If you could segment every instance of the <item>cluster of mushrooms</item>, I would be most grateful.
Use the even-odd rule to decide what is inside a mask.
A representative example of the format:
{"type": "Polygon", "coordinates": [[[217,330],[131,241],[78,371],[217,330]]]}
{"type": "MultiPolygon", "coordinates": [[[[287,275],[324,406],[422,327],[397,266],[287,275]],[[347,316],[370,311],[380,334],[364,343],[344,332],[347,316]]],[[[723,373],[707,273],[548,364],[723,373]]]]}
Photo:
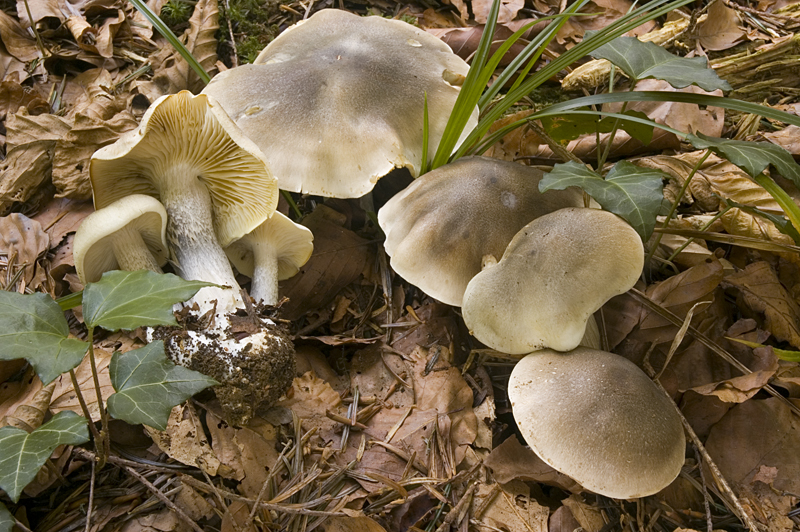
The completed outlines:
{"type": "MultiPolygon", "coordinates": [[[[276,212],[278,189],[337,198],[357,198],[369,193],[379,178],[402,166],[417,176],[422,163],[424,103],[427,98],[429,130],[427,153],[435,152],[469,66],[438,39],[403,22],[325,9],[287,30],[265,48],[254,63],[221,72],[197,97],[185,92],[154,101],[137,130],[95,154],[90,165],[96,212],[85,220],[74,240],[75,267],[84,282],[92,282],[107,269],[158,269],[168,261],[181,276],[234,288],[204,288],[194,299],[201,312],[215,313],[215,331],[184,331],[172,336],[169,352],[175,362],[196,368],[197,351],[212,351],[222,362],[205,362],[228,376],[234,399],[250,404],[265,380],[241,372],[255,352],[282,351],[273,370],[287,376],[286,351],[291,342],[273,331],[268,323],[245,339],[228,334],[226,316],[243,306],[232,266],[252,279],[251,298],[269,305],[277,302],[277,280],[292,276],[311,254],[310,233],[276,212]],[[245,392],[236,379],[250,382],[245,392]]],[[[658,492],[676,477],[684,460],[683,429],[673,405],[637,366],[616,355],[599,351],[592,341],[593,314],[608,299],[629,289],[640,275],[644,256],[641,240],[631,227],[611,213],[585,207],[579,190],[538,192],[542,172],[519,164],[469,156],[425,174],[385,204],[378,213],[392,267],[403,278],[444,303],[461,307],[466,324],[477,339],[500,352],[528,355],[515,367],[508,390],[522,435],[541,458],[592,491],[623,499],[658,492]],[[560,441],[556,449],[541,442],[560,441]]],[[[226,410],[234,423],[244,423],[253,411],[235,403],[226,410]]],[[[478,123],[476,109],[467,128],[478,123]]]]}

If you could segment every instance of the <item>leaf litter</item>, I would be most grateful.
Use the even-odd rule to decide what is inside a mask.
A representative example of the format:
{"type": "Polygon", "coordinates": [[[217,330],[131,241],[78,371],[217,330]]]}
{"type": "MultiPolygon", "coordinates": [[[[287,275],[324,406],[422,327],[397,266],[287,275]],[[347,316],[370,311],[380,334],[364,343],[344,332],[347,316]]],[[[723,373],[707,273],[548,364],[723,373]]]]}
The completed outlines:
{"type": "MultiPolygon", "coordinates": [[[[285,398],[244,427],[228,426],[217,401],[207,392],[172,410],[164,432],[132,425],[132,437],[115,442],[115,465],[98,473],[91,530],[186,530],[189,525],[129,471],[137,472],[195,523],[232,531],[268,526],[297,530],[406,530],[435,524],[461,530],[521,530],[703,529],[707,522],[702,498],[712,496],[711,515],[722,529],[736,524],[733,501],[709,482],[714,475],[690,453],[681,476],[664,492],[633,504],[580,492],[575,482],[547,467],[516,438],[504,388],[513,361],[492,352],[471,358],[481,364],[465,366],[466,357],[480,347],[468,335],[458,315],[387,272],[379,237],[357,204],[338,210],[309,201],[300,205],[315,236],[315,255],[298,276],[282,284],[283,308],[302,354],[296,379],[285,398]]],[[[678,218],[656,223],[661,250],[639,289],[659,307],[675,314],[677,324],[630,295],[617,296],[598,313],[607,347],[659,373],[749,514],[764,530],[784,531],[798,528],[797,407],[800,403],[799,364],[778,359],[773,348],[800,348],[800,275],[797,251],[755,243],[797,244],[764,214],[783,215],[779,204],[732,164],[711,155],[700,166],[679,203],[678,218]],[[719,357],[719,349],[752,372],[743,374],[719,357]],[[681,337],[680,322],[692,308],[691,328],[681,337]],[[739,240],[703,239],[703,232],[743,238],[739,240]],[[767,347],[750,348],[726,338],[745,339],[767,347]],[[779,390],[779,399],[764,392],[770,384],[779,390]],[[691,240],[678,231],[699,231],[691,240]]],[[[58,297],[80,288],[71,272],[70,235],[89,211],[88,160],[92,153],[135,127],[145,105],[163,94],[203,88],[197,76],[137,11],[119,2],[70,3],[35,1],[4,5],[0,15],[0,140],[3,154],[0,196],[3,288],[20,293],[35,291],[58,297]]],[[[735,96],[784,106],[796,96],[798,67],[783,60],[796,50],[797,4],[761,2],[754,10],[717,0],[686,29],[660,43],[679,51],[708,52],[712,67],[733,86],[735,96]]],[[[66,530],[70,523],[85,524],[76,508],[88,500],[88,451],[66,447],[51,456],[11,518],[44,530],[66,530]],[[41,501],[63,479],[77,490],[51,507],[41,501]]],[[[24,364],[0,361],[2,423],[31,432],[58,412],[81,411],[68,376],[62,375],[48,389],[24,364]]],[[[646,153],[632,164],[668,173],[664,197],[673,202],[703,152],[688,153],[678,138],[660,133],[645,143],[618,131],[609,154],[613,160],[646,153]]],[[[472,53],[490,2],[460,1],[435,9],[412,3],[393,10],[375,0],[370,9],[388,15],[412,17],[472,53]]],[[[211,75],[229,65],[232,45],[217,17],[233,7],[206,0],[196,3],[181,39],[211,75]]],[[[686,104],[629,104],[674,128],[719,138],[743,117],[686,104]]],[[[629,11],[629,1],[589,2],[590,16],[569,20],[548,52],[554,56],[579,43],[586,30],[600,28],[629,11]]],[[[560,160],[540,136],[522,127],[495,146],[493,156],[552,165],[560,160]]],[[[140,346],[136,332],[100,335],[96,352],[104,399],[113,393],[107,368],[114,350],[127,352],[140,346]]],[[[557,13],[561,2],[503,2],[500,23],[511,33],[535,11],[557,13]]],[[[322,6],[288,2],[268,16],[280,30],[322,6]]],[[[797,154],[794,130],[771,123],[766,130],[752,132],[797,154]]],[[[584,161],[598,158],[596,134],[574,140],[566,147],[584,161]]],[[[86,361],[76,368],[78,384],[88,399],[94,395],[86,361]]],[[[669,90],[656,80],[639,81],[641,90],[669,90]]],[[[70,314],[70,341],[86,336],[70,314]]],[[[634,30],[641,35],[657,28],[652,24],[634,30]]],[[[0,506],[0,524],[10,519],[0,506]]]]}

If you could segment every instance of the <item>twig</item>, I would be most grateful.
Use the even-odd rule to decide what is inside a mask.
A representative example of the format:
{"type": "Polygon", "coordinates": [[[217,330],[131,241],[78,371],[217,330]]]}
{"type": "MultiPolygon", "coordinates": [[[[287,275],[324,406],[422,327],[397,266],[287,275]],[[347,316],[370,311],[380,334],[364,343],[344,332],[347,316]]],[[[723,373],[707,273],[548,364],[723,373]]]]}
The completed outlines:
{"type": "MultiPolygon", "coordinates": [[[[177,506],[168,498],[155,486],[151,483],[142,475],[130,466],[122,465],[119,467],[135,478],[144,485],[160,500],[182,520],[196,532],[204,532],[202,528],[181,509],[177,506]]],[[[182,476],[181,478],[182,482],[186,477],[182,476]]]]}
{"type": "MultiPolygon", "coordinates": [[[[753,532],[759,532],[759,528],[749,515],[745,511],[740,502],[737,496],[726,481],[718,467],[709,454],[691,426],[677,405],[669,394],[658,381],[653,381],[664,394],[669,398],[680,418],[686,432],[714,475],[720,487],[730,498],[737,511],[739,517],[745,525],[748,528],[753,532]]],[[[703,464],[699,464],[701,468],[703,464]]]]}
{"type": "Polygon", "coordinates": [[[695,445],[694,450],[696,460],[698,464],[703,489],[704,507],[706,515],[707,527],[707,532],[713,532],[713,524],[710,506],[709,497],[705,475],[701,462],[701,457],[698,449],[695,445]]]}
{"type": "Polygon", "coordinates": [[[447,515],[440,526],[436,530],[436,532],[444,532],[449,529],[451,525],[459,523],[463,519],[464,514],[472,500],[474,493],[478,487],[478,483],[474,483],[469,487],[467,491],[457,504],[451,510],[447,515]]]}
{"type": "Polygon", "coordinates": [[[230,513],[230,518],[231,524],[235,532],[242,532],[238,525],[234,516],[224,499],[208,474],[204,468],[200,467],[200,458],[195,460],[198,464],[198,468],[202,473],[207,483],[211,488],[217,500],[220,505],[220,509],[224,509],[230,513]]]}
{"type": "Polygon", "coordinates": [[[94,497],[94,492],[96,476],[96,460],[90,460],[91,468],[91,473],[89,491],[89,495],[87,512],[86,517],[86,524],[85,531],[90,532],[91,525],[91,521],[93,509],[94,497]]]}

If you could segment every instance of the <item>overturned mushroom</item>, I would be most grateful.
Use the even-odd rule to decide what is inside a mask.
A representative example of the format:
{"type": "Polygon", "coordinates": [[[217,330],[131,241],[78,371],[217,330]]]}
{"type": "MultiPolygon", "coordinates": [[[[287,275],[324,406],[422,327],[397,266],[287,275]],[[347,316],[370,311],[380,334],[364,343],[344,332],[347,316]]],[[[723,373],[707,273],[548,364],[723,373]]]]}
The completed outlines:
{"type": "MultiPolygon", "coordinates": [[[[422,163],[424,106],[426,95],[429,118],[429,154],[435,152],[469,66],[437,38],[404,22],[376,17],[362,17],[335,9],[324,9],[280,35],[264,49],[253,64],[230,69],[215,76],[203,92],[215,97],[237,124],[263,150],[282,189],[334,197],[359,197],[369,192],[377,181],[396,167],[406,167],[416,176],[422,163]]],[[[477,108],[468,126],[470,131],[477,122],[477,108]]]]}
{"type": "Polygon", "coordinates": [[[168,257],[168,253],[165,235],[167,222],[167,214],[162,204],[153,197],[139,194],[134,194],[122,198],[91,214],[84,219],[75,234],[73,242],[73,258],[77,274],[83,284],[99,281],[102,274],[107,271],[117,269],[132,271],[143,269],[160,272],[168,257]]]}
{"type": "Polygon", "coordinates": [[[587,321],[609,298],[629,290],[639,277],[643,268],[644,252],[640,238],[633,228],[616,215],[596,209],[566,208],[538,218],[521,229],[510,242],[499,262],[476,275],[467,285],[462,304],[463,318],[471,333],[483,343],[501,352],[512,354],[523,354],[545,348],[568,351],[578,346],[585,333],[587,321]]]}
{"type": "Polygon", "coordinates": [[[195,297],[202,311],[212,309],[216,299],[220,311],[233,311],[241,302],[233,271],[222,247],[248,233],[271,215],[277,206],[278,187],[261,152],[236,126],[215,101],[207,95],[194,96],[187,91],[159,98],[146,112],[139,127],[93,155],[90,170],[95,206],[100,210],[123,196],[138,193],[157,197],[163,204],[168,214],[166,237],[175,266],[184,278],[211,282],[232,287],[234,291],[205,287],[195,297]]]}
{"type": "Polygon", "coordinates": [[[525,356],[514,368],[509,381],[508,392],[514,417],[525,440],[540,458],[559,471],[571,477],[587,489],[609,497],[624,499],[648,496],[661,490],[676,478],[684,462],[685,446],[682,424],[675,407],[670,400],[636,365],[624,358],[607,352],[581,347],[568,353],[559,353],[548,349],[525,356]]]}
{"type": "Polygon", "coordinates": [[[378,213],[379,223],[386,235],[385,250],[391,257],[391,266],[399,275],[431,296],[449,305],[460,306],[468,282],[480,272],[484,261],[492,262],[500,257],[515,234],[529,222],[543,215],[565,207],[582,206],[582,193],[577,189],[542,193],[537,189],[544,172],[520,164],[483,157],[468,157],[438,168],[422,176],[384,205],[378,213]]]}
{"type": "Polygon", "coordinates": [[[310,230],[293,222],[287,217],[276,211],[271,218],[243,237],[226,248],[227,255],[240,272],[252,278],[250,294],[255,301],[274,306],[278,301],[278,281],[290,278],[298,272],[300,267],[307,262],[313,251],[313,236],[310,230]]]}

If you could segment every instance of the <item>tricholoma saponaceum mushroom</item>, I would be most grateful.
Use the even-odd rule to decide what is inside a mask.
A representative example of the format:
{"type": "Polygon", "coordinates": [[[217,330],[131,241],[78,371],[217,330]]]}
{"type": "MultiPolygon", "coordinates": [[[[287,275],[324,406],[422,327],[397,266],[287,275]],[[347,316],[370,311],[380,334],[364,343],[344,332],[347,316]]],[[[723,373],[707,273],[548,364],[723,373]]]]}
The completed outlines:
{"type": "Polygon", "coordinates": [[[642,497],[656,493],[670,484],[678,475],[684,462],[685,444],[682,424],[675,405],[635,364],[618,355],[582,347],[567,353],[561,353],[548,349],[529,354],[517,363],[510,376],[508,391],[514,417],[525,440],[539,457],[552,467],[574,479],[588,490],[610,497],[621,499],[642,497]]]}
{"type": "Polygon", "coordinates": [[[584,336],[589,318],[609,299],[630,289],[638,279],[643,268],[644,254],[642,242],[635,230],[619,217],[606,211],[586,208],[565,208],[541,217],[524,226],[512,239],[499,262],[484,269],[469,282],[464,295],[462,307],[464,321],[474,336],[489,347],[508,354],[526,354],[544,348],[566,351],[576,348],[584,336]]]}
{"type": "Polygon", "coordinates": [[[379,224],[386,235],[385,248],[391,259],[391,267],[404,279],[435,299],[454,306],[461,306],[464,293],[470,280],[481,271],[484,261],[497,262],[516,233],[530,221],[561,208],[583,206],[582,192],[576,188],[540,193],[537,186],[544,174],[540,170],[516,163],[483,157],[465,157],[423,175],[387,202],[378,212],[379,224]]]}
{"type": "MultiPolygon", "coordinates": [[[[324,9],[280,34],[258,56],[255,63],[230,69],[215,76],[202,92],[215,97],[236,123],[263,151],[282,189],[336,198],[357,198],[370,192],[378,180],[397,167],[406,167],[416,176],[422,164],[424,104],[427,95],[429,127],[429,154],[436,150],[469,67],[441,40],[405,22],[374,16],[362,17],[336,9],[324,9]]],[[[469,132],[477,123],[477,107],[466,128],[469,132]]]]}
{"type": "Polygon", "coordinates": [[[272,215],[277,205],[278,187],[260,150],[241,132],[217,103],[207,95],[194,96],[186,90],[177,94],[165,96],[154,102],[143,117],[140,126],[114,143],[95,152],[91,160],[90,170],[95,206],[99,210],[122,197],[133,194],[147,194],[160,200],[168,214],[166,234],[172,260],[181,277],[229,286],[233,289],[203,288],[194,298],[203,313],[215,307],[223,314],[234,310],[241,305],[238,286],[231,266],[222,248],[251,231],[272,215]]]}
{"type": "Polygon", "coordinates": [[[96,208],[103,209],[119,199],[132,194],[144,194],[157,198],[163,203],[168,216],[166,231],[167,243],[173,263],[181,277],[227,285],[233,289],[203,288],[194,298],[202,313],[216,309],[212,327],[204,330],[149,331],[148,339],[164,339],[168,356],[175,362],[213,377],[223,384],[215,389],[228,423],[245,424],[258,408],[274,401],[289,387],[294,376],[294,351],[292,342],[282,330],[266,319],[233,333],[228,315],[242,304],[233,270],[222,247],[250,232],[270,217],[275,210],[278,194],[277,184],[258,148],[242,134],[213,98],[184,91],[157,100],[145,114],[139,127],[116,142],[97,151],[92,158],[90,170],[96,208]]]}
{"type": "Polygon", "coordinates": [[[278,301],[278,281],[290,278],[298,272],[300,267],[308,261],[313,251],[313,235],[309,229],[293,222],[287,217],[276,211],[273,216],[251,232],[227,247],[225,251],[240,273],[250,276],[252,280],[250,295],[256,302],[274,306],[278,301]]]}
{"type": "Polygon", "coordinates": [[[167,221],[167,214],[162,204],[153,197],[140,194],[133,194],[119,199],[105,207],[94,212],[84,219],[75,234],[73,242],[73,258],[77,274],[83,284],[99,281],[104,272],[117,269],[132,271],[143,269],[161,273],[161,267],[167,262],[168,252],[165,234],[167,221]]]}

